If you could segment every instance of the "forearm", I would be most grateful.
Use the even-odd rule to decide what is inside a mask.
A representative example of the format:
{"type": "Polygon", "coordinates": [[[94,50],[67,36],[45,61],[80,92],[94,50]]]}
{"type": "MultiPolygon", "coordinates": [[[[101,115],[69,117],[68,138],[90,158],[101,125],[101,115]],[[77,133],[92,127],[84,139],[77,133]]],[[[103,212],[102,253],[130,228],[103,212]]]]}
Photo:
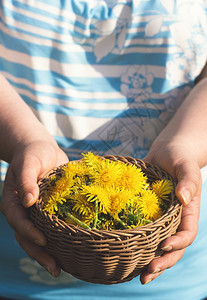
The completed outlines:
{"type": "Polygon", "coordinates": [[[47,140],[56,143],[38,120],[31,110],[2,75],[0,75],[0,135],[0,158],[6,160],[4,161],[10,162],[12,158],[15,149],[19,144],[30,143],[36,140],[47,140]]]}
{"type": "Polygon", "coordinates": [[[159,143],[164,143],[168,142],[173,146],[174,144],[178,145],[180,144],[184,148],[195,155],[194,157],[196,158],[200,167],[201,167],[207,164],[207,79],[204,79],[196,86],[194,88],[186,98],[172,119],[169,123],[164,129],[158,137],[159,143]]]}

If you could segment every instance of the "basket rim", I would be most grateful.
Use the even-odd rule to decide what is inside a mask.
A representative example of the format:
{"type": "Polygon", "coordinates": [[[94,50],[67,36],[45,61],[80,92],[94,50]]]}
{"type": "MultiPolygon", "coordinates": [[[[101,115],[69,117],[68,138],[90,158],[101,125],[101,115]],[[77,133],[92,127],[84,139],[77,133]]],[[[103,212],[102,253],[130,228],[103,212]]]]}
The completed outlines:
{"type": "MultiPolygon", "coordinates": [[[[171,204],[166,212],[162,216],[151,223],[139,226],[134,228],[124,229],[107,230],[103,229],[90,229],[92,230],[82,228],[75,225],[66,223],[65,221],[59,218],[55,215],[52,215],[42,209],[43,207],[43,202],[40,194],[38,199],[35,204],[36,209],[41,212],[42,217],[50,220],[53,224],[53,226],[57,225],[58,227],[61,226],[71,231],[76,232],[84,233],[88,235],[93,235],[102,237],[106,235],[116,237],[120,235],[127,235],[142,234],[147,233],[145,232],[156,230],[160,223],[162,223],[166,218],[166,223],[169,216],[169,219],[175,210],[177,210],[179,215],[182,205],[178,199],[175,194],[175,179],[157,165],[152,165],[152,163],[138,159],[133,158],[129,156],[121,156],[105,155],[99,157],[106,159],[112,159],[124,161],[131,164],[136,164],[139,168],[140,164],[141,166],[147,169],[151,168],[155,171],[161,171],[165,179],[165,176],[173,182],[174,188],[171,194],[171,204]]],[[[39,180],[38,185],[40,186],[45,181],[54,173],[58,170],[62,170],[63,166],[67,165],[69,163],[65,163],[51,170],[44,175],[44,177],[39,180]]]]}
{"type": "MultiPolygon", "coordinates": [[[[78,230],[79,231],[93,232],[100,233],[110,233],[108,232],[115,233],[121,233],[119,232],[126,233],[138,233],[140,230],[140,233],[144,231],[151,230],[152,230],[153,227],[157,228],[157,223],[158,223],[167,217],[170,216],[172,211],[182,206],[183,205],[178,203],[174,206],[175,205],[171,205],[164,215],[154,221],[154,222],[136,227],[128,229],[107,230],[101,229],[100,230],[91,228],[91,230],[82,228],[75,225],[66,223],[64,220],[62,220],[55,215],[50,214],[42,210],[42,213],[45,214],[45,218],[48,215],[52,222],[53,221],[57,221],[57,223],[61,223],[64,224],[64,227],[68,227],[70,229],[71,227],[78,230]]],[[[36,208],[39,209],[39,205],[41,200],[38,199],[36,203],[35,204],[36,208]]]]}

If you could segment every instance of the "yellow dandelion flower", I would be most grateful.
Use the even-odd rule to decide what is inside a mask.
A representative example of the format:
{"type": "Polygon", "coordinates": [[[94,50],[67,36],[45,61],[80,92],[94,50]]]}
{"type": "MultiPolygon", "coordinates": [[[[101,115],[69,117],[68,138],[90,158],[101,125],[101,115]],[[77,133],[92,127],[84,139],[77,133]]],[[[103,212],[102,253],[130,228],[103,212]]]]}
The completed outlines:
{"type": "Polygon", "coordinates": [[[106,185],[111,186],[116,185],[117,180],[118,180],[121,173],[121,164],[117,162],[106,159],[107,160],[102,160],[100,164],[98,165],[97,166],[96,172],[92,175],[94,182],[94,184],[99,185],[105,187],[106,185]]]}
{"type": "Polygon", "coordinates": [[[162,210],[160,208],[157,212],[157,213],[154,214],[152,220],[154,221],[160,218],[163,214],[162,210]]]}
{"type": "Polygon", "coordinates": [[[58,209],[57,205],[58,203],[63,204],[63,202],[66,202],[66,198],[68,197],[68,191],[63,191],[61,192],[57,192],[51,195],[50,196],[47,200],[44,200],[45,204],[46,202],[44,209],[46,211],[50,214],[54,214],[56,213],[58,209]]]}
{"type": "Polygon", "coordinates": [[[133,191],[132,191],[125,189],[120,190],[119,188],[108,188],[107,190],[108,194],[108,198],[110,202],[110,207],[109,205],[108,213],[114,217],[114,219],[118,219],[118,215],[121,211],[123,208],[124,210],[127,204],[129,205],[132,202],[134,197],[135,197],[133,191]]]}
{"type": "Polygon", "coordinates": [[[152,220],[160,210],[158,198],[156,194],[151,190],[144,190],[138,200],[138,205],[145,218],[148,219],[152,220]]]}
{"type": "Polygon", "coordinates": [[[109,212],[110,204],[110,203],[106,189],[96,185],[91,185],[87,186],[82,186],[82,190],[81,193],[86,196],[88,201],[91,202],[93,202],[97,200],[99,204],[99,212],[107,213],[108,210],[109,212]]]}
{"type": "Polygon", "coordinates": [[[155,181],[152,185],[152,189],[159,199],[163,199],[165,200],[169,199],[169,195],[173,189],[173,183],[169,180],[168,180],[162,179],[164,180],[159,180],[155,181]]]}
{"type": "Polygon", "coordinates": [[[95,215],[94,211],[91,211],[91,214],[85,215],[82,217],[82,222],[83,222],[88,225],[91,225],[93,223],[95,216],[95,215]]]}
{"type": "Polygon", "coordinates": [[[73,201],[74,205],[72,209],[75,212],[85,216],[89,216],[93,215],[94,208],[93,204],[89,202],[85,196],[86,195],[78,194],[74,194],[73,197],[73,201]]]}
{"type": "Polygon", "coordinates": [[[55,186],[54,191],[58,191],[69,190],[74,184],[74,180],[72,176],[72,175],[68,176],[65,176],[59,179],[56,183],[56,188],[55,186]]]}
{"type": "Polygon", "coordinates": [[[60,213],[61,216],[65,216],[67,222],[89,229],[94,228],[110,230],[118,228],[122,225],[125,228],[132,228],[153,221],[162,216],[162,200],[168,199],[173,187],[172,181],[166,180],[158,180],[152,184],[148,183],[148,179],[141,169],[131,164],[126,164],[120,161],[115,161],[108,159],[104,159],[90,152],[83,154],[83,160],[70,162],[63,167],[62,177],[53,175],[50,179],[47,187],[42,195],[43,200],[45,205],[44,209],[51,214],[56,214],[60,213]]]}
{"type": "Polygon", "coordinates": [[[73,162],[69,162],[66,166],[63,167],[64,172],[65,170],[65,174],[66,178],[68,175],[70,178],[71,174],[73,177],[77,176],[81,177],[87,174],[87,169],[85,165],[82,161],[71,161],[73,162]]]}
{"type": "Polygon", "coordinates": [[[82,154],[84,157],[83,162],[88,166],[93,168],[97,168],[96,167],[100,162],[102,160],[100,156],[96,155],[91,152],[89,152],[85,154],[83,152],[82,154]]]}
{"type": "Polygon", "coordinates": [[[119,181],[118,183],[120,186],[130,190],[136,191],[134,192],[139,193],[143,190],[142,189],[146,188],[147,184],[147,178],[144,174],[141,169],[138,168],[134,165],[128,164],[123,164],[122,166],[122,170],[120,178],[119,176],[119,181]]]}
{"type": "Polygon", "coordinates": [[[68,172],[64,172],[64,175],[55,181],[54,185],[50,185],[48,188],[48,193],[52,194],[51,195],[55,193],[60,193],[60,195],[63,191],[67,191],[69,193],[72,186],[73,186],[75,182],[73,178],[73,174],[68,172]]]}
{"type": "Polygon", "coordinates": [[[103,221],[102,224],[102,229],[105,230],[110,230],[115,229],[115,225],[113,220],[105,220],[107,221],[103,221]]]}

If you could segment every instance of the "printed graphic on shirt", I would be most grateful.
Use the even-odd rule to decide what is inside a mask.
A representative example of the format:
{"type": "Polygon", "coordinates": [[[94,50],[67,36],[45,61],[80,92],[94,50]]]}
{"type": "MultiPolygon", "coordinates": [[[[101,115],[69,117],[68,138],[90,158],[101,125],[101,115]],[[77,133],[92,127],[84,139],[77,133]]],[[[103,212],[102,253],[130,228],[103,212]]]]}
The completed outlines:
{"type": "Polygon", "coordinates": [[[2,0],[1,11],[2,21],[0,25],[0,70],[30,107],[65,152],[73,159],[78,159],[82,152],[90,149],[102,154],[130,155],[142,158],[148,151],[153,141],[162,129],[169,121],[193,85],[194,80],[205,64],[207,55],[206,6],[204,0],[167,0],[138,0],[56,1],[52,4],[48,1],[38,0],[29,1],[19,0],[2,0]]]}

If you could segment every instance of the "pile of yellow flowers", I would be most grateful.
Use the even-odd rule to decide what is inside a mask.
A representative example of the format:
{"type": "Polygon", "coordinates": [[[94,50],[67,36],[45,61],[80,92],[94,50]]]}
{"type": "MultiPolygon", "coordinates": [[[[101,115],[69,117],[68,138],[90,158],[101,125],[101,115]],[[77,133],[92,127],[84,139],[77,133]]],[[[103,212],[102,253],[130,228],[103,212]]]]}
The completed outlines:
{"type": "Polygon", "coordinates": [[[150,184],[147,177],[141,169],[132,164],[127,164],[120,161],[113,161],[108,159],[104,159],[90,152],[83,154],[83,159],[70,162],[63,167],[63,174],[60,176],[52,175],[49,181],[48,188],[43,192],[44,210],[51,214],[56,215],[61,218],[66,222],[72,224],[88,229],[103,229],[108,230],[132,228],[152,222],[163,215],[166,209],[173,186],[171,180],[158,180],[150,184]]]}

